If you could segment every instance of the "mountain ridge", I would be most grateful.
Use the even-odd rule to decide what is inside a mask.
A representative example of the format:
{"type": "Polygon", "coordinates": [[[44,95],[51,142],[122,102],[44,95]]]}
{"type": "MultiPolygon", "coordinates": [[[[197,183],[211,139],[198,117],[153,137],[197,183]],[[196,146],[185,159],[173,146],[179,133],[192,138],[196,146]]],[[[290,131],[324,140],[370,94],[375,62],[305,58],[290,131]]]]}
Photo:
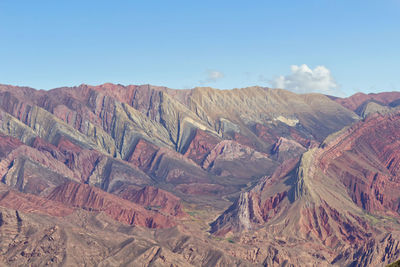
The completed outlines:
{"type": "Polygon", "coordinates": [[[284,264],[297,266],[320,265],[384,265],[400,255],[397,206],[399,157],[396,143],[398,124],[397,94],[346,99],[340,99],[319,94],[298,95],[285,90],[257,87],[229,90],[206,88],[179,90],[148,85],[126,86],[107,83],[99,86],[84,85],[58,88],[47,91],[23,87],[0,85],[0,172],[1,176],[0,217],[0,233],[7,241],[0,249],[0,261],[8,265],[33,263],[44,264],[36,253],[40,253],[46,261],[73,265],[87,263],[94,265],[149,264],[187,266],[278,266],[284,264]],[[75,245],[94,257],[73,256],[75,245]],[[34,249],[35,243],[49,247],[45,252],[34,249]],[[54,238],[44,244],[41,234],[54,238]],[[114,233],[116,241],[109,241],[114,233]]]}

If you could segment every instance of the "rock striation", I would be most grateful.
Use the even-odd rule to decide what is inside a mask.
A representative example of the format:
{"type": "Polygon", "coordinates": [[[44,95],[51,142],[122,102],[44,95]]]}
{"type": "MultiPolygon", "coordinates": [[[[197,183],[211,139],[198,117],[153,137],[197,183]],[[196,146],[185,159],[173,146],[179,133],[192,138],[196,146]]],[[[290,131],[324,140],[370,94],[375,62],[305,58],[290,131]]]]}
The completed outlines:
{"type": "Polygon", "coordinates": [[[178,90],[148,85],[122,85],[109,83],[97,86],[83,84],[75,87],[64,87],[46,91],[0,84],[0,265],[21,266],[31,265],[152,266],[381,266],[400,257],[399,232],[399,177],[400,173],[399,144],[399,98],[397,93],[357,95],[344,99],[317,94],[298,95],[284,90],[257,87],[229,90],[206,88],[178,90]]]}
{"type": "Polygon", "coordinates": [[[86,209],[90,211],[103,212],[117,221],[132,225],[137,225],[152,228],[165,228],[174,226],[173,221],[166,216],[154,211],[146,209],[142,206],[129,201],[125,200],[96,188],[88,185],[75,183],[67,183],[54,189],[48,197],[49,200],[55,201],[74,207],[86,209]]]}
{"type": "MultiPolygon", "coordinates": [[[[270,244],[280,240],[283,245],[277,254],[291,253],[299,243],[310,248],[309,255],[301,255],[315,264],[363,266],[368,265],[385,265],[395,260],[400,254],[399,242],[400,238],[400,211],[399,148],[400,113],[385,115],[375,114],[327,138],[318,148],[314,148],[303,154],[299,163],[294,159],[285,162],[272,176],[266,177],[249,192],[245,192],[220,216],[211,225],[211,232],[217,235],[241,235],[240,233],[247,232],[250,240],[246,241],[256,246],[261,243],[270,244]],[[319,248],[318,256],[312,248],[319,248]]],[[[293,255],[286,261],[299,265],[302,260],[293,255]]]]}
{"type": "Polygon", "coordinates": [[[349,109],[352,110],[362,117],[366,117],[370,114],[377,112],[383,114],[388,113],[392,109],[398,107],[400,103],[400,92],[385,92],[381,93],[369,93],[371,94],[358,93],[346,98],[336,98],[334,99],[336,102],[349,109]]]}

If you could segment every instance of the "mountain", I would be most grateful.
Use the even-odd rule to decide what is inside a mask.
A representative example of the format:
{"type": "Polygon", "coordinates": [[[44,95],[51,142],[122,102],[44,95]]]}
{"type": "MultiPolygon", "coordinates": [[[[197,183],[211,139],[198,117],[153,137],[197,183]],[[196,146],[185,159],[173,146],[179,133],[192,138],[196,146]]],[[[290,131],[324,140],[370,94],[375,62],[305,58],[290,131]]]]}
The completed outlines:
{"type": "Polygon", "coordinates": [[[349,109],[355,112],[360,116],[365,117],[376,112],[384,114],[388,112],[393,109],[398,109],[400,105],[400,92],[385,92],[381,93],[369,93],[371,94],[358,93],[346,98],[333,98],[336,102],[349,109]]]}
{"type": "Polygon", "coordinates": [[[299,161],[291,160],[287,161],[271,176],[264,179],[250,191],[242,193],[235,203],[213,222],[211,231],[219,235],[248,233],[245,239],[256,247],[271,246],[278,250],[271,261],[280,264],[285,261],[297,265],[306,265],[310,263],[317,265],[330,264],[344,266],[377,266],[389,263],[400,257],[400,153],[400,130],[400,112],[384,116],[376,114],[328,137],[318,148],[314,148],[304,153],[299,161]],[[305,244],[308,249],[304,250],[305,244]]]}
{"type": "MultiPolygon", "coordinates": [[[[221,193],[234,195],[249,183],[254,183],[263,175],[272,173],[279,162],[270,152],[282,136],[306,148],[320,142],[328,135],[355,121],[359,117],[322,94],[298,95],[286,91],[255,87],[229,91],[206,88],[198,88],[191,90],[174,90],[162,87],[146,86],[126,86],[105,84],[100,86],[83,85],[71,88],[60,88],[48,91],[39,91],[29,88],[0,85],[1,133],[18,139],[25,145],[54,154],[58,151],[56,156],[47,156],[49,161],[59,161],[70,170],[57,172],[61,179],[66,178],[95,185],[108,192],[113,193],[125,185],[143,186],[156,184],[161,188],[171,191],[182,197],[191,198],[190,192],[197,192],[208,202],[210,197],[221,205],[227,205],[221,199],[221,193]],[[251,162],[255,164],[251,172],[243,174],[243,168],[251,162]],[[241,156],[236,158],[229,156],[240,150],[241,156]]],[[[31,161],[18,160],[19,164],[32,165],[31,161]]]]}
{"type": "Polygon", "coordinates": [[[6,265],[85,265],[108,266],[130,265],[185,266],[330,265],[379,266],[399,258],[399,194],[398,117],[396,92],[378,97],[359,95],[343,99],[317,94],[298,95],[285,90],[256,87],[228,90],[201,88],[178,90],[148,85],[143,86],[107,84],[95,86],[84,85],[59,88],[47,91],[0,84],[0,237],[0,262],[6,265]]]}

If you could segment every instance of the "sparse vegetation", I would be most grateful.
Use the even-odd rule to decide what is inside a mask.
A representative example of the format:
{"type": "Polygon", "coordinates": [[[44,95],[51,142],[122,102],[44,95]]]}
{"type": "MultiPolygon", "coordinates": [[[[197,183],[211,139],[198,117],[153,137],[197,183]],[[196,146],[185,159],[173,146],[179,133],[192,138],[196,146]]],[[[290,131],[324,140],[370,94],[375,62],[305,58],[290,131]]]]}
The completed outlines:
{"type": "Polygon", "coordinates": [[[397,261],[392,263],[386,266],[389,267],[400,267],[400,260],[397,261]]]}
{"type": "Polygon", "coordinates": [[[230,243],[235,243],[235,241],[231,238],[227,238],[227,241],[230,243]]]}

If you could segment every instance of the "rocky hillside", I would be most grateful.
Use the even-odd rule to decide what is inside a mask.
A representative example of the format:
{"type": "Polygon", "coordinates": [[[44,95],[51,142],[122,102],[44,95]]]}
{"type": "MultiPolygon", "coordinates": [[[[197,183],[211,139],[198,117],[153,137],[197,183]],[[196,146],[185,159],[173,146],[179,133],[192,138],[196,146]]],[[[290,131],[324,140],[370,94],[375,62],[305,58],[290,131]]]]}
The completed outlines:
{"type": "Polygon", "coordinates": [[[368,264],[376,266],[392,261],[399,256],[398,233],[399,194],[398,121],[396,94],[373,96],[356,95],[347,99],[339,99],[319,94],[298,95],[284,90],[257,87],[229,90],[206,88],[179,90],[147,85],[131,86],[106,84],[98,86],[83,85],[46,91],[0,84],[0,234],[1,238],[0,261],[7,265],[91,265],[224,266],[283,265],[305,266],[311,262],[318,265],[368,264]]]}
{"type": "Polygon", "coordinates": [[[235,194],[249,183],[257,182],[260,176],[272,173],[285,154],[296,155],[320,142],[328,135],[355,121],[359,117],[325,96],[316,94],[298,95],[286,91],[255,87],[229,91],[206,88],[198,88],[191,90],[174,90],[162,87],[147,86],[126,86],[106,84],[99,86],[83,85],[71,88],[60,88],[48,91],[39,91],[29,88],[0,85],[0,130],[4,136],[16,138],[22,143],[20,149],[9,155],[3,165],[17,163],[9,171],[6,165],[4,171],[6,185],[21,186],[23,191],[39,194],[46,193],[67,179],[90,184],[111,193],[121,191],[121,186],[140,186],[153,185],[171,191],[184,198],[191,199],[192,193],[219,201],[222,194],[235,194]],[[30,184],[27,179],[20,185],[24,175],[16,176],[16,172],[26,166],[36,169],[40,168],[58,178],[47,179],[45,174],[39,183],[33,173],[30,184]],[[32,156],[19,158],[27,153],[32,156]]]}
{"type": "Polygon", "coordinates": [[[318,148],[314,148],[303,154],[300,161],[289,160],[280,166],[272,176],[264,178],[258,185],[248,192],[242,193],[232,206],[213,222],[211,231],[218,235],[233,235],[244,240],[243,232],[247,232],[245,240],[255,246],[260,246],[268,244],[276,249],[275,262],[279,264],[286,261],[296,265],[301,265],[311,262],[316,265],[364,266],[368,265],[377,266],[388,264],[400,256],[400,163],[399,146],[400,112],[384,116],[376,114],[327,138],[318,148]],[[306,243],[308,249],[304,250],[306,243]]]}
{"type": "Polygon", "coordinates": [[[352,110],[362,117],[368,116],[369,114],[378,113],[384,114],[389,112],[394,109],[398,109],[400,106],[400,92],[385,92],[381,93],[372,93],[368,94],[360,93],[355,94],[347,98],[333,98],[336,102],[351,110],[352,110]]]}

